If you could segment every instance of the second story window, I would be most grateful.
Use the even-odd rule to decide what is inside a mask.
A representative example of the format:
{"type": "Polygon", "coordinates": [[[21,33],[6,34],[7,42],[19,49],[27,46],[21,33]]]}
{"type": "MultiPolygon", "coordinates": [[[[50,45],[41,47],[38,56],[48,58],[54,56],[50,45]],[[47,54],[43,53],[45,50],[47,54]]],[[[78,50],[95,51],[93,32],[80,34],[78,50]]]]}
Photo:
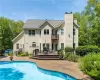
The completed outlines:
{"type": "Polygon", "coordinates": [[[73,35],[75,35],[75,29],[73,29],[73,35]]]}
{"type": "Polygon", "coordinates": [[[29,35],[35,35],[35,30],[29,30],[29,35]]]}
{"type": "Polygon", "coordinates": [[[64,33],[64,29],[61,29],[61,35],[65,34],[64,33]]]}
{"type": "Polygon", "coordinates": [[[29,35],[31,35],[31,30],[29,30],[29,35]]]}
{"type": "Polygon", "coordinates": [[[49,35],[49,29],[44,29],[44,35],[49,35]]]}
{"type": "Polygon", "coordinates": [[[32,35],[35,35],[35,30],[32,30],[32,35]]]}

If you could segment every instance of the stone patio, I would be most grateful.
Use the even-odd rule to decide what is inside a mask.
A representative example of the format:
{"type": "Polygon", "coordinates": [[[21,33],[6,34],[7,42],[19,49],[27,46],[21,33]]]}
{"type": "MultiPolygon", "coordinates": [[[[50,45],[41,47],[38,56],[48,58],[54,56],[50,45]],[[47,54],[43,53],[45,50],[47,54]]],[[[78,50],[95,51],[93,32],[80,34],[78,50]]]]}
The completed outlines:
{"type": "MultiPolygon", "coordinates": [[[[35,62],[36,63],[38,67],[45,69],[56,71],[58,71],[64,73],[65,73],[78,79],[83,79],[84,77],[84,80],[92,80],[87,78],[89,77],[81,72],[83,71],[80,71],[79,67],[78,69],[78,63],[72,62],[65,60],[40,60],[30,59],[27,57],[18,57],[14,56],[14,60],[18,61],[22,60],[20,61],[28,61],[35,62]]],[[[0,57],[0,61],[9,61],[9,57],[0,57]]]]}

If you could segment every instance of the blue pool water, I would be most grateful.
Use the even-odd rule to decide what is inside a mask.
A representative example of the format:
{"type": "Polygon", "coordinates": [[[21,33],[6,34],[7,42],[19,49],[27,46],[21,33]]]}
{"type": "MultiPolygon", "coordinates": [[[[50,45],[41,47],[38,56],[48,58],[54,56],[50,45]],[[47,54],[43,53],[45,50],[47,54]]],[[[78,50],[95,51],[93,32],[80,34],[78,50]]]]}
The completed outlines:
{"type": "Polygon", "coordinates": [[[58,72],[47,70],[42,69],[38,67],[37,66],[36,64],[32,62],[22,61],[15,61],[11,62],[0,62],[0,80],[77,80],[75,78],[65,74],[58,72]]]}

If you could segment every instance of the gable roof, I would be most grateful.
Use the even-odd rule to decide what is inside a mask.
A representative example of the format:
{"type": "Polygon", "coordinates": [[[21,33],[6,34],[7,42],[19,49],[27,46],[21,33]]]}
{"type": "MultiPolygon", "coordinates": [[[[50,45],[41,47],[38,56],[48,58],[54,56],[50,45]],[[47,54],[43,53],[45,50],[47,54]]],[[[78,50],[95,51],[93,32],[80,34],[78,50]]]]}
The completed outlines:
{"type": "Polygon", "coordinates": [[[74,20],[74,24],[79,28],[80,27],[74,20]]]}
{"type": "Polygon", "coordinates": [[[23,29],[31,28],[35,28],[39,29],[39,27],[47,21],[47,22],[51,24],[54,28],[59,27],[59,25],[63,22],[65,21],[63,20],[42,20],[34,19],[30,19],[26,21],[23,27],[23,29]]]}

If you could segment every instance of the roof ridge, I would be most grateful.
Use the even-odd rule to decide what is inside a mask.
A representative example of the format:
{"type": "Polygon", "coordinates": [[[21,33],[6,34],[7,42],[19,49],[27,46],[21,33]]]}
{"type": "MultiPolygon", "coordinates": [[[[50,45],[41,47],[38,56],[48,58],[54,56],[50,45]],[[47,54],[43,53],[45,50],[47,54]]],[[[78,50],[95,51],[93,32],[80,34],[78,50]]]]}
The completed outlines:
{"type": "Polygon", "coordinates": [[[45,20],[49,21],[47,20],[59,21],[63,21],[65,20],[60,20],[48,19],[27,19],[30,20],[45,20]]]}

